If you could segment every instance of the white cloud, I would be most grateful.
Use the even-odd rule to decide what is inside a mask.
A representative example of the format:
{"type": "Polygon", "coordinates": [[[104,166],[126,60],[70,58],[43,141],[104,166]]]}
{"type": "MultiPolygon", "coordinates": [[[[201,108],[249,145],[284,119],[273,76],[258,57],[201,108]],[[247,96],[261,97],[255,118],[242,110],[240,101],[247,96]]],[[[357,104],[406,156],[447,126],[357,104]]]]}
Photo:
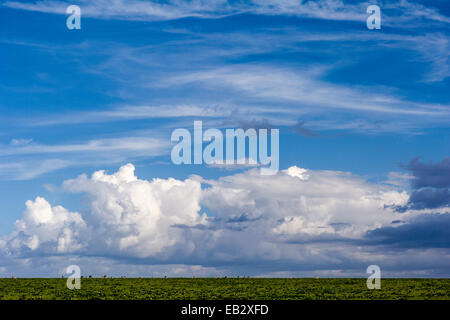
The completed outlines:
{"type": "Polygon", "coordinates": [[[386,183],[402,187],[407,187],[410,185],[411,181],[414,177],[414,176],[408,173],[396,172],[389,172],[388,177],[388,181],[387,179],[386,183]]]}
{"type": "Polygon", "coordinates": [[[130,164],[120,168],[115,174],[109,175],[102,171],[95,172],[90,179],[85,176],[64,182],[64,188],[70,191],[87,193],[89,197],[90,207],[85,217],[93,231],[91,235],[95,244],[93,249],[98,253],[122,254],[126,256],[145,257],[165,255],[164,250],[174,247],[182,247],[188,252],[193,249],[193,245],[183,237],[184,230],[172,228],[173,225],[180,224],[190,226],[205,223],[205,216],[200,213],[199,201],[201,194],[200,182],[189,179],[182,181],[170,178],[166,180],[160,179],[155,179],[151,181],[141,180],[134,176],[134,166],[130,164]]]}
{"type": "Polygon", "coordinates": [[[302,180],[308,180],[309,176],[307,174],[308,170],[304,169],[305,168],[300,168],[296,166],[292,166],[284,171],[287,175],[291,176],[296,177],[302,180]]]}
{"type": "MultiPolygon", "coordinates": [[[[403,205],[408,201],[408,194],[385,185],[372,184],[349,173],[330,171],[314,171],[292,167],[273,176],[262,176],[257,169],[208,181],[196,175],[183,181],[171,178],[165,179],[141,180],[134,175],[134,165],[128,164],[112,175],[99,170],[90,177],[83,175],[62,184],[66,191],[85,194],[86,209],[79,213],[72,213],[60,206],[52,207],[43,197],[27,203],[23,218],[17,222],[13,233],[0,241],[0,251],[6,256],[17,259],[50,257],[55,254],[72,254],[101,257],[121,263],[142,260],[142,264],[193,265],[224,268],[230,272],[230,266],[239,263],[243,269],[248,263],[255,267],[252,273],[277,271],[270,264],[282,263],[281,269],[292,269],[294,265],[300,265],[303,270],[343,268],[373,258],[373,251],[350,242],[362,239],[367,231],[390,225],[393,220],[401,219],[406,222],[420,213],[397,213],[388,206],[403,205]]],[[[378,252],[380,260],[385,259],[388,253],[378,252]]]]}
{"type": "Polygon", "coordinates": [[[16,221],[13,233],[8,237],[3,245],[3,249],[9,254],[14,255],[26,254],[30,251],[38,250],[47,254],[62,254],[82,250],[81,238],[86,230],[86,225],[80,214],[71,212],[60,206],[53,207],[43,198],[37,196],[34,201],[30,200],[26,202],[26,207],[21,220],[16,221]]]}
{"type": "Polygon", "coordinates": [[[203,202],[220,220],[227,220],[243,216],[250,220],[257,219],[253,224],[268,235],[275,231],[279,235],[285,236],[294,234],[290,231],[285,234],[282,230],[296,230],[295,236],[308,236],[324,233],[330,233],[335,236],[360,236],[368,230],[384,225],[389,225],[397,213],[383,209],[385,205],[406,202],[408,198],[407,194],[377,185],[373,185],[356,176],[346,173],[330,171],[309,171],[294,166],[277,175],[274,179],[262,176],[253,170],[244,173],[222,178],[217,181],[208,181],[212,187],[204,191],[203,202]],[[332,226],[346,226],[340,228],[332,226]]]}

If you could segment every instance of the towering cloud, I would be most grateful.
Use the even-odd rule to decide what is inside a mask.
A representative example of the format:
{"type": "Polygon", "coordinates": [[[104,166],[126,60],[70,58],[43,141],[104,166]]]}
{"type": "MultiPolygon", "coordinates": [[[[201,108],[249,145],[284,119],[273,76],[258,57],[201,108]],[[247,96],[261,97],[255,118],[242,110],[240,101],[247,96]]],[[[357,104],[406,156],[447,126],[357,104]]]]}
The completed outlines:
{"type": "MultiPolygon", "coordinates": [[[[111,175],[99,170],[89,177],[85,175],[64,182],[63,187],[66,191],[84,194],[87,207],[79,213],[70,212],[61,206],[52,207],[45,199],[39,197],[27,203],[22,219],[16,222],[14,232],[0,242],[0,248],[4,258],[51,257],[57,255],[93,256],[125,263],[183,265],[230,268],[237,265],[251,272],[284,271],[298,268],[303,270],[352,268],[368,260],[378,245],[385,248],[377,253],[379,261],[387,258],[389,249],[398,247],[399,242],[406,247],[420,250],[423,246],[416,241],[406,241],[409,232],[420,232],[421,238],[427,238],[426,229],[437,222],[448,224],[446,215],[426,215],[416,211],[396,212],[392,207],[405,206],[408,201],[408,194],[388,186],[369,183],[363,179],[349,173],[333,171],[311,171],[294,166],[273,176],[262,176],[257,168],[211,181],[195,175],[183,181],[171,178],[146,180],[137,179],[133,165],[127,164],[111,175]]],[[[443,232],[428,240],[422,239],[427,248],[443,248],[447,245],[443,232]]]]}

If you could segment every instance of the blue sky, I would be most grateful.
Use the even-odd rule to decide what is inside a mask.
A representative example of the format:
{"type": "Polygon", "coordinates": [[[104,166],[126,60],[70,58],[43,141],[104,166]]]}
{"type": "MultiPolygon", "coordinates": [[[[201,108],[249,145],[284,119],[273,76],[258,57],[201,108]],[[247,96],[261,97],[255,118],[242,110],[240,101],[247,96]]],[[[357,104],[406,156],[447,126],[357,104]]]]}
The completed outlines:
{"type": "MultiPolygon", "coordinates": [[[[398,236],[414,231],[417,223],[432,229],[435,222],[448,224],[448,181],[438,186],[431,184],[417,188],[410,184],[417,176],[412,160],[420,156],[419,163],[448,172],[450,103],[450,75],[449,54],[450,6],[447,1],[284,1],[280,0],[260,1],[71,1],[0,1],[0,57],[3,62],[0,75],[0,204],[0,250],[0,276],[30,256],[37,266],[51,265],[55,274],[64,266],[63,262],[48,262],[63,254],[82,261],[95,274],[91,254],[113,262],[109,272],[123,273],[131,263],[136,273],[233,274],[232,264],[248,262],[258,268],[246,267],[239,272],[267,275],[364,275],[365,255],[376,254],[392,275],[449,275],[448,235],[438,233],[437,245],[409,247],[409,269],[384,247],[388,243],[396,250],[388,219],[404,220],[398,236]],[[172,225],[185,225],[184,231],[202,224],[211,234],[172,235],[172,229],[159,236],[164,246],[151,242],[140,227],[133,231],[145,245],[125,245],[117,238],[118,247],[102,246],[89,251],[90,233],[103,229],[96,209],[109,203],[124,204],[108,191],[92,191],[98,181],[93,178],[71,187],[65,181],[103,169],[111,176],[129,162],[135,166],[135,176],[151,185],[155,177],[171,183],[173,178],[190,191],[191,174],[203,189],[194,201],[192,216],[179,216],[172,225]],[[205,126],[217,128],[264,127],[280,128],[280,169],[304,168],[312,172],[308,181],[287,170],[285,175],[298,178],[292,190],[309,181],[324,200],[322,209],[303,199],[303,185],[275,211],[289,205],[284,216],[262,210],[263,197],[282,204],[285,195],[262,190],[250,168],[221,168],[202,165],[172,165],[170,158],[170,133],[177,128],[192,129],[194,120],[203,120],[205,126]],[[192,249],[192,254],[178,259],[178,241],[192,242],[195,248],[203,248],[197,241],[216,236],[225,220],[238,216],[257,234],[269,230],[274,234],[263,251],[275,255],[269,261],[257,254],[246,257],[230,238],[218,240],[214,248],[192,249]],[[53,208],[61,206],[71,213],[80,213],[89,230],[81,231],[70,215],[61,226],[48,225],[55,238],[40,239],[45,230],[30,222],[41,214],[38,196],[53,208]],[[353,208],[355,216],[343,218],[335,201],[354,205],[357,190],[367,190],[356,198],[369,197],[379,209],[379,193],[388,195],[386,215],[378,211],[362,223],[358,217],[366,207],[353,208]],[[64,251],[52,250],[66,227],[88,239],[64,251]],[[75,3],[82,9],[81,30],[66,29],[66,7],[75,3]],[[415,206],[412,202],[427,187],[440,194],[439,207],[415,206]],[[366,24],[368,4],[379,4],[382,15],[381,30],[368,30],[366,24]],[[353,242],[369,243],[359,257],[349,257],[353,242]],[[293,256],[314,249],[321,253],[304,262],[293,256]],[[339,252],[332,260],[327,249],[315,246],[325,240],[339,252]],[[363,237],[388,234],[388,239],[378,242],[363,237]],[[227,191],[236,190],[247,196],[233,200],[227,191]],[[354,226],[341,235],[336,223],[354,226]],[[208,261],[207,250],[224,253],[208,261]],[[296,225],[276,224],[273,216],[296,225]],[[339,183],[346,192],[338,196],[329,190],[339,190],[339,183]],[[424,256],[436,266],[420,263],[424,256]],[[278,241],[298,244],[277,247],[278,241]],[[332,229],[325,235],[313,228],[332,229]],[[174,254],[160,257],[161,249],[174,254]],[[37,239],[38,246],[30,245],[30,239],[37,239]],[[251,224],[252,218],[265,222],[251,224]],[[13,224],[21,219],[23,226],[13,224]]],[[[165,201],[154,190],[153,200],[129,200],[137,207],[148,201],[138,212],[180,212],[183,208],[152,207],[165,201]]],[[[48,275],[45,267],[20,267],[22,274],[48,275]]],[[[283,184],[287,178],[279,175],[261,183],[283,184]]],[[[245,241],[246,236],[234,229],[233,237],[245,241]]],[[[129,224],[147,223],[144,218],[129,224]]]]}

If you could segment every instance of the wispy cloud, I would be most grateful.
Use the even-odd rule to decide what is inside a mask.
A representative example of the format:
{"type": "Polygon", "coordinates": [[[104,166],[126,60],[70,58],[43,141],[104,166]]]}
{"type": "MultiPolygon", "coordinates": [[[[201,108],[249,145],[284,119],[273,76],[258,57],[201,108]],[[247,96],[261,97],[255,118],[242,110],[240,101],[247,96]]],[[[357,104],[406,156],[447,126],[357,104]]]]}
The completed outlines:
{"type": "Polygon", "coordinates": [[[33,179],[44,174],[56,171],[65,168],[81,164],[79,163],[75,163],[71,160],[53,159],[46,159],[44,160],[22,161],[18,161],[6,163],[0,163],[0,177],[4,180],[28,180],[33,179]]]}
{"type": "Polygon", "coordinates": [[[90,140],[86,142],[70,144],[57,144],[53,145],[47,144],[31,143],[21,146],[0,146],[0,156],[13,155],[44,154],[78,153],[101,153],[108,152],[111,154],[118,152],[132,152],[138,155],[159,155],[163,149],[167,148],[167,143],[159,139],[148,137],[123,137],[119,138],[114,138],[90,140]]]}
{"type": "MultiPolygon", "coordinates": [[[[264,121],[268,124],[280,126],[293,126],[301,119],[308,122],[308,129],[315,131],[327,129],[356,131],[374,133],[398,132],[411,134],[433,125],[447,126],[447,119],[450,115],[450,106],[445,104],[424,103],[406,99],[396,94],[396,88],[369,86],[353,86],[333,83],[325,80],[328,73],[333,70],[333,66],[317,66],[290,68],[275,66],[271,64],[236,64],[225,67],[211,68],[206,71],[178,72],[161,77],[157,83],[147,82],[141,85],[151,90],[167,90],[181,94],[189,90],[190,94],[186,96],[187,103],[179,104],[176,100],[171,103],[148,105],[126,105],[95,111],[68,112],[55,115],[50,114],[19,120],[20,124],[26,126],[49,126],[69,124],[82,124],[140,120],[165,119],[165,129],[188,124],[191,118],[207,120],[207,125],[216,127],[239,126],[253,127],[264,121]]],[[[92,141],[88,144],[80,146],[74,145],[70,148],[107,148],[108,141],[92,141]]],[[[28,146],[23,150],[31,150],[33,146],[28,146]]],[[[23,152],[18,147],[16,152],[23,152]]]]}
{"type": "Polygon", "coordinates": [[[23,124],[34,126],[44,126],[83,123],[95,123],[130,120],[149,119],[192,117],[212,117],[225,116],[231,113],[230,108],[221,107],[220,105],[216,106],[186,105],[170,105],[148,106],[125,106],[117,107],[107,110],[101,111],[79,112],[75,114],[71,113],[66,115],[59,115],[51,118],[47,117],[40,119],[27,119],[23,124]]]}
{"type": "MultiPolygon", "coordinates": [[[[367,15],[365,10],[370,3],[366,1],[347,2],[340,0],[321,0],[315,1],[293,0],[254,0],[244,1],[210,0],[188,0],[184,1],[172,0],[164,2],[136,0],[125,1],[121,0],[79,0],[84,15],[91,17],[106,19],[140,20],[151,21],[180,19],[186,17],[217,18],[244,13],[249,13],[265,15],[288,15],[316,19],[346,21],[364,21],[367,15]]],[[[450,23],[450,18],[442,14],[437,10],[411,1],[401,0],[378,2],[391,13],[385,17],[386,21],[389,25],[403,26],[405,22],[420,21],[424,19],[440,23],[450,23]]],[[[4,1],[3,5],[11,8],[58,14],[66,14],[66,9],[71,3],[65,1],[51,0],[43,0],[32,2],[4,1]]]]}
{"type": "Polygon", "coordinates": [[[289,102],[299,103],[302,107],[313,108],[347,109],[365,112],[376,112],[402,115],[419,115],[440,117],[449,115],[450,111],[449,106],[445,106],[429,104],[421,104],[410,101],[405,101],[388,94],[375,93],[376,87],[366,91],[362,86],[353,88],[326,82],[320,79],[325,73],[322,68],[315,68],[293,71],[282,68],[248,65],[236,66],[221,68],[215,70],[195,72],[173,77],[163,84],[172,86],[196,83],[217,90],[221,90],[225,87],[239,93],[267,101],[289,102]]]}
{"type": "Polygon", "coordinates": [[[123,137],[99,139],[84,141],[78,143],[56,144],[45,144],[34,142],[30,139],[13,139],[9,145],[0,145],[0,178],[3,180],[26,180],[33,179],[47,173],[66,168],[111,164],[115,164],[143,157],[150,158],[168,154],[170,146],[169,139],[154,138],[146,136],[135,136],[133,137],[123,137]]]}

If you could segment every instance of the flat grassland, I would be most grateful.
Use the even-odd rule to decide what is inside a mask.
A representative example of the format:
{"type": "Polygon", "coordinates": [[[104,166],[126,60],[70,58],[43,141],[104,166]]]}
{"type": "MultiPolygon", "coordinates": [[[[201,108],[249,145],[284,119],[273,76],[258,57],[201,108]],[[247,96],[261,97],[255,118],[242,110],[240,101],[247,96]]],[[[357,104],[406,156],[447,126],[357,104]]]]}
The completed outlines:
{"type": "Polygon", "coordinates": [[[254,278],[197,278],[193,279],[183,278],[140,278],[124,279],[118,278],[100,279],[96,278],[88,279],[81,279],[81,290],[69,290],[66,286],[67,279],[0,279],[0,300],[21,300],[26,299],[61,300],[84,299],[109,300],[213,300],[233,299],[252,300],[328,300],[341,299],[345,300],[366,299],[387,299],[391,300],[406,299],[429,299],[450,300],[450,279],[381,279],[381,290],[369,290],[366,286],[366,279],[336,279],[284,278],[280,279],[254,278]]]}

